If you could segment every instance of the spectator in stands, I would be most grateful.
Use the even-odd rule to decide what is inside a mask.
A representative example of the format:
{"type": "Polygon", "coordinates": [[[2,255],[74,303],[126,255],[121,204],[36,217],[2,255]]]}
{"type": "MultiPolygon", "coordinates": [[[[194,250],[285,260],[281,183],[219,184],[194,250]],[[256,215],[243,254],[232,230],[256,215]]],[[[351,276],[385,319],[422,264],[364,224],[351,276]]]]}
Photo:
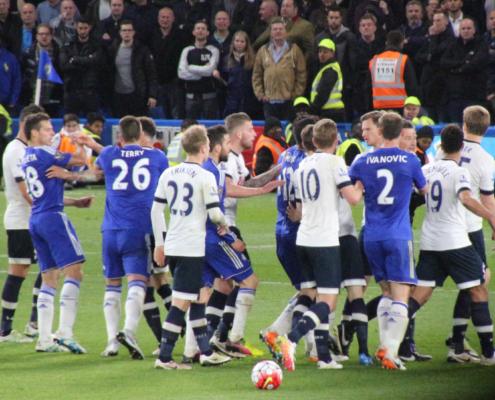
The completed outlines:
{"type": "Polygon", "coordinates": [[[375,16],[371,14],[364,14],[361,18],[359,24],[359,36],[356,45],[356,53],[353,80],[353,108],[358,116],[368,112],[371,108],[371,81],[369,67],[369,61],[377,54],[382,52],[384,48],[384,41],[382,37],[377,37],[376,34],[377,29],[375,16]]]}
{"type": "Polygon", "coordinates": [[[274,0],[262,0],[259,8],[258,17],[254,25],[253,30],[250,37],[253,42],[267,29],[272,18],[279,15],[279,8],[278,3],[274,0]]]}
{"type": "Polygon", "coordinates": [[[0,36],[3,36],[4,40],[4,46],[11,52],[15,54],[15,50],[14,43],[19,32],[21,27],[21,21],[18,15],[10,12],[10,4],[9,0],[0,0],[0,36]]]}
{"type": "Polygon", "coordinates": [[[100,22],[97,28],[98,36],[100,38],[107,44],[110,45],[113,41],[118,40],[119,36],[120,23],[125,17],[125,9],[124,0],[110,0],[110,6],[111,12],[109,17],[100,22]]]}
{"type": "Polygon", "coordinates": [[[256,56],[253,74],[253,87],[255,95],[263,104],[265,119],[271,116],[284,120],[288,119],[290,115],[290,108],[292,100],[299,96],[303,95],[306,85],[306,62],[303,54],[297,45],[287,41],[287,32],[283,18],[273,18],[270,24],[271,38],[269,43],[261,47],[256,56]]]}
{"type": "Polygon", "coordinates": [[[422,166],[429,162],[428,156],[426,153],[432,143],[434,138],[434,134],[433,129],[429,126],[424,126],[417,130],[417,141],[416,154],[420,160],[422,166]]]}
{"type": "MultiPolygon", "coordinates": [[[[335,9],[337,7],[336,0],[322,0],[320,6],[312,11],[311,15],[309,17],[309,21],[313,24],[315,31],[316,36],[327,29],[330,23],[327,18],[331,9],[335,9]]],[[[319,43],[318,36],[315,43],[319,43]]]]}
{"type": "Polygon", "coordinates": [[[354,67],[356,63],[356,37],[349,29],[342,24],[343,20],[343,10],[334,5],[328,9],[327,28],[316,37],[316,42],[319,43],[322,39],[329,38],[335,43],[336,49],[336,58],[340,66],[342,72],[344,83],[343,96],[346,112],[346,120],[350,122],[353,118],[352,98],[353,78],[354,67]]]}
{"type": "Polygon", "coordinates": [[[482,37],[476,36],[476,30],[474,21],[470,18],[464,18],[460,24],[460,31],[459,38],[448,47],[441,60],[441,66],[448,71],[447,82],[447,105],[449,122],[458,122],[462,121],[462,115],[464,108],[473,105],[481,105],[485,104],[487,95],[487,73],[489,57],[488,45],[482,37]]]}
{"type": "Polygon", "coordinates": [[[415,61],[415,57],[420,48],[424,45],[428,31],[428,27],[426,23],[424,23],[424,17],[423,6],[420,0],[409,0],[406,6],[406,15],[407,23],[400,26],[400,30],[403,34],[405,38],[404,53],[408,55],[413,62],[418,80],[421,75],[421,72],[418,65],[415,61]]]}
{"type": "Polygon", "coordinates": [[[383,28],[385,32],[398,27],[401,23],[400,19],[394,16],[392,5],[394,2],[403,4],[402,1],[392,0],[394,1],[386,0],[350,0],[347,16],[347,25],[357,30],[359,27],[362,16],[369,13],[375,17],[378,29],[380,30],[379,35],[383,34],[383,28]]]}
{"type": "Polygon", "coordinates": [[[162,107],[165,118],[172,119],[178,119],[184,117],[184,100],[183,89],[178,80],[177,73],[180,57],[183,48],[187,46],[189,41],[188,36],[176,25],[174,11],[168,7],[163,7],[158,14],[158,27],[155,28],[151,40],[151,50],[153,54],[157,73],[157,78],[159,86],[159,92],[158,105],[162,107]]]}
{"type": "Polygon", "coordinates": [[[19,61],[22,59],[22,55],[26,53],[35,41],[36,16],[36,9],[34,5],[26,2],[22,7],[20,11],[20,16],[22,23],[9,40],[10,40],[9,47],[10,51],[13,52],[19,61]]]}
{"type": "Polygon", "coordinates": [[[89,20],[82,18],[76,24],[77,36],[73,41],[61,48],[60,57],[60,66],[64,76],[64,106],[66,112],[84,115],[88,113],[98,111],[99,107],[99,100],[98,89],[100,85],[99,78],[100,70],[100,66],[103,60],[103,56],[101,48],[98,43],[90,39],[90,35],[92,27],[89,20]]]}
{"type": "Polygon", "coordinates": [[[45,0],[38,4],[37,9],[38,21],[39,23],[48,24],[50,23],[50,21],[56,18],[60,15],[61,11],[61,0],[45,0]]]}
{"type": "Polygon", "coordinates": [[[222,77],[224,75],[225,66],[225,62],[230,50],[233,32],[230,31],[230,16],[226,11],[220,10],[215,14],[214,21],[215,30],[209,38],[208,43],[216,47],[219,51],[219,59],[217,71],[214,76],[217,79],[216,84],[216,88],[218,107],[221,114],[224,109],[227,89],[226,82],[222,77]]]}
{"type": "Polygon", "coordinates": [[[210,21],[211,11],[211,1],[185,0],[176,0],[171,5],[175,13],[178,26],[186,32],[192,32],[194,28],[194,24],[198,21],[210,21]]]}
{"type": "Polygon", "coordinates": [[[265,123],[263,133],[258,139],[255,145],[253,156],[253,173],[255,176],[263,173],[267,171],[277,164],[280,156],[287,147],[283,134],[282,124],[277,118],[272,117],[265,119],[265,123]]]}
{"type": "Polygon", "coordinates": [[[249,38],[246,32],[242,31],[238,31],[234,34],[229,53],[226,59],[223,79],[227,82],[227,90],[226,105],[223,114],[224,117],[236,112],[246,112],[253,119],[258,116],[259,103],[254,95],[252,83],[252,75],[255,57],[249,38]]]}
{"type": "Polygon", "coordinates": [[[404,104],[403,115],[404,119],[411,122],[414,126],[419,125],[424,126],[431,125],[435,125],[434,121],[426,115],[421,115],[421,103],[418,97],[414,96],[410,96],[406,98],[404,104]]]}
{"type": "MultiPolygon", "coordinates": [[[[105,123],[105,119],[102,114],[96,112],[92,112],[87,114],[87,121],[82,130],[82,132],[90,137],[98,143],[102,145],[102,140],[101,136],[103,132],[105,123]]],[[[98,155],[94,150],[90,157],[90,161],[89,165],[90,167],[94,166],[94,162],[98,155]]]]}
{"type": "Polygon", "coordinates": [[[346,133],[346,139],[338,146],[337,150],[336,155],[343,157],[345,162],[347,166],[351,165],[357,156],[365,151],[364,140],[362,134],[362,127],[361,123],[358,119],[352,126],[350,131],[346,133]]]}
{"type": "Polygon", "coordinates": [[[184,48],[181,54],[178,69],[178,77],[185,81],[185,113],[187,118],[202,119],[215,119],[219,117],[218,105],[216,91],[216,80],[213,75],[216,70],[219,77],[217,69],[219,60],[219,51],[215,46],[207,44],[209,33],[207,22],[199,21],[195,23],[192,33],[195,39],[194,45],[184,48]]]}
{"type": "Polygon", "coordinates": [[[129,6],[128,11],[130,16],[134,22],[134,24],[136,35],[136,39],[144,43],[148,43],[153,31],[157,24],[158,11],[156,7],[153,5],[151,0],[132,0],[132,4],[129,6]]]}
{"type": "MultiPolygon", "coordinates": [[[[283,0],[281,5],[280,14],[286,24],[287,37],[287,41],[296,44],[301,49],[307,60],[311,58],[314,53],[314,29],[310,22],[298,16],[299,10],[297,6],[296,0],[283,0]]],[[[271,26],[269,30],[268,27],[261,36],[257,38],[253,46],[256,50],[269,41],[271,37],[271,26]]]]}
{"type": "Polygon", "coordinates": [[[426,12],[426,18],[429,25],[433,24],[433,18],[435,11],[437,11],[440,7],[440,0],[427,0],[425,8],[426,12]]]}
{"type": "Polygon", "coordinates": [[[63,0],[61,3],[61,12],[59,16],[50,21],[50,25],[54,31],[54,39],[59,45],[61,47],[68,44],[76,38],[76,25],[79,18],[76,6],[73,0],[63,0]]]}
{"type": "Polygon", "coordinates": [[[88,4],[85,11],[84,15],[86,20],[88,20],[91,24],[91,26],[95,27],[102,21],[107,18],[111,16],[111,7],[110,0],[91,0],[88,4]]]}
{"type": "Polygon", "coordinates": [[[408,56],[403,54],[404,40],[403,34],[399,31],[392,31],[387,34],[385,51],[373,57],[370,63],[370,70],[372,86],[373,108],[378,109],[393,110],[400,113],[404,106],[404,102],[407,96],[418,96],[418,88],[416,76],[412,62],[408,56]]]}
{"type": "Polygon", "coordinates": [[[464,17],[462,10],[463,2],[462,0],[444,0],[448,11],[448,18],[454,34],[454,36],[459,37],[460,31],[460,24],[464,17]]]}
{"type": "Polygon", "coordinates": [[[487,31],[484,35],[484,38],[489,48],[489,57],[488,78],[487,87],[488,93],[487,100],[491,102],[492,106],[492,111],[495,111],[495,51],[495,10],[490,12],[487,25],[487,31]]]}
{"type": "Polygon", "coordinates": [[[4,40],[0,35],[0,104],[11,114],[17,104],[21,89],[21,72],[19,63],[14,54],[7,50],[3,41],[4,40]]]}
{"type": "Polygon", "coordinates": [[[113,79],[113,98],[114,116],[119,118],[126,115],[132,115],[147,116],[149,108],[155,107],[158,91],[155,67],[152,54],[147,47],[141,44],[135,38],[135,29],[132,21],[126,20],[122,20],[120,27],[120,36],[121,40],[114,43],[110,50],[110,61],[112,70],[110,75],[113,79]]]}
{"type": "MultiPolygon", "coordinates": [[[[53,29],[47,24],[39,24],[36,29],[36,41],[22,59],[21,66],[23,77],[23,81],[21,97],[22,99],[21,104],[28,104],[33,102],[36,82],[40,49],[44,50],[49,54],[56,71],[60,73],[59,58],[59,47],[53,38],[53,29]]],[[[44,80],[41,84],[41,88],[40,105],[53,117],[58,116],[62,98],[62,86],[49,81],[44,80]]]]}
{"type": "Polygon", "coordinates": [[[311,88],[311,104],[310,113],[325,118],[329,118],[336,122],[344,122],[345,118],[344,103],[342,98],[343,86],[343,77],[340,66],[335,57],[336,45],[331,39],[322,39],[318,45],[318,56],[320,67],[319,71],[313,81],[311,88]]]}
{"type": "Polygon", "coordinates": [[[216,16],[218,11],[222,10],[227,12],[232,26],[232,31],[242,30],[250,34],[254,26],[256,19],[257,5],[257,1],[249,0],[213,0],[212,15],[216,16]]]}
{"type": "Polygon", "coordinates": [[[420,79],[420,83],[422,90],[423,105],[433,120],[442,122],[447,120],[446,109],[447,98],[446,95],[447,80],[446,71],[441,64],[441,60],[446,50],[455,40],[453,33],[449,25],[449,21],[447,15],[439,9],[434,13],[432,25],[429,28],[426,42],[416,56],[416,62],[422,66],[422,71],[420,79]]]}

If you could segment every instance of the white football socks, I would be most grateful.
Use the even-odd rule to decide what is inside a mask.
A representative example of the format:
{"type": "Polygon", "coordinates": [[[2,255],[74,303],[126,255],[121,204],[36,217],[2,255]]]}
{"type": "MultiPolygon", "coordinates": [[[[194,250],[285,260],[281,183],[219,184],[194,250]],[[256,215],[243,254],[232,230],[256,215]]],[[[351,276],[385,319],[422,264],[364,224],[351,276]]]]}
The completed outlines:
{"type": "Polygon", "coordinates": [[[105,319],[108,341],[116,340],[116,336],[118,332],[119,328],[120,319],[121,311],[121,286],[113,285],[107,285],[104,297],[103,307],[105,319]]]}
{"type": "Polygon", "coordinates": [[[235,313],[232,328],[229,334],[229,338],[231,342],[239,342],[243,338],[248,315],[252,307],[254,300],[256,290],[248,288],[240,288],[237,297],[235,307],[235,313]]]}
{"type": "Polygon", "coordinates": [[[189,315],[187,315],[186,318],[186,329],[184,345],[184,356],[192,358],[199,350],[193,330],[191,326],[191,322],[189,320],[189,315]]]}
{"type": "Polygon", "coordinates": [[[398,353],[399,347],[404,337],[408,324],[408,305],[404,303],[396,301],[393,301],[391,305],[387,322],[387,334],[386,339],[387,341],[385,346],[393,357],[397,357],[398,353]]]}
{"type": "Polygon", "coordinates": [[[54,316],[54,298],[56,293],[56,289],[46,285],[42,284],[38,298],[37,307],[38,315],[38,319],[39,343],[44,344],[48,344],[52,342],[52,328],[54,316]]]}
{"type": "Polygon", "coordinates": [[[128,283],[128,290],[126,302],[125,307],[125,314],[124,331],[134,336],[136,333],[140,318],[143,312],[145,294],[146,292],[146,283],[142,281],[135,280],[128,283]]]}
{"type": "Polygon", "coordinates": [[[267,329],[267,331],[274,331],[279,335],[283,335],[288,333],[291,329],[292,319],[292,315],[296,302],[297,302],[298,294],[297,294],[291,298],[286,306],[277,318],[267,329]]]}
{"type": "Polygon", "coordinates": [[[78,302],[80,291],[80,281],[73,278],[66,278],[61,291],[60,300],[60,310],[59,327],[56,335],[62,338],[73,339],[73,328],[77,314],[78,302]]]}
{"type": "Polygon", "coordinates": [[[380,347],[387,347],[386,343],[387,341],[387,328],[388,324],[387,323],[391,306],[392,304],[392,299],[386,296],[382,296],[378,304],[377,311],[377,315],[379,331],[380,347]]]}

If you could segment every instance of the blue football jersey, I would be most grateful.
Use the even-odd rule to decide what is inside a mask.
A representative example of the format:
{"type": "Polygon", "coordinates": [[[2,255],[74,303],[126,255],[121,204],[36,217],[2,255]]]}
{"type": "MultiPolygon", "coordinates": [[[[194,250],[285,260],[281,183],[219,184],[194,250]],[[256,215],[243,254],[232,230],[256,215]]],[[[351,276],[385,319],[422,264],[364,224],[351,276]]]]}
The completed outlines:
{"type": "Polygon", "coordinates": [[[139,229],[145,232],[151,232],[151,219],[150,214],[155,191],[161,174],[168,166],[168,161],[164,153],[157,149],[145,148],[138,145],[128,145],[123,147],[113,146],[105,147],[97,159],[96,164],[104,173],[105,177],[106,195],[105,212],[101,230],[139,229]]]}
{"type": "MultiPolygon", "coordinates": [[[[222,212],[225,213],[225,207],[224,202],[226,195],[226,177],[225,170],[221,168],[209,157],[208,160],[203,163],[202,167],[207,170],[211,172],[215,177],[218,189],[219,202],[219,206],[222,212]]],[[[221,239],[217,232],[218,226],[211,222],[208,216],[206,227],[206,242],[215,242],[220,241],[218,240],[224,240],[231,243],[234,239],[230,234],[224,236],[223,235],[221,239]]]]}
{"type": "Polygon", "coordinates": [[[33,200],[32,211],[32,215],[44,212],[58,212],[63,210],[64,206],[63,200],[64,194],[64,180],[56,178],[48,179],[45,172],[52,166],[66,167],[71,158],[71,154],[67,153],[61,153],[48,146],[41,147],[28,147],[23,158],[22,166],[25,176],[29,192],[33,200]]]}
{"type": "Polygon", "coordinates": [[[421,169],[421,165],[416,155],[404,151],[398,148],[382,148],[363,155],[354,161],[350,169],[349,175],[353,181],[361,180],[365,191],[365,241],[375,241],[392,239],[411,240],[412,234],[409,217],[409,204],[414,184],[417,188],[422,188],[427,184],[421,169]]]}
{"type": "Polygon", "coordinates": [[[286,211],[290,201],[294,206],[295,204],[294,174],[300,163],[306,156],[305,152],[296,146],[292,146],[281,155],[278,162],[281,167],[281,172],[279,178],[285,181],[284,185],[277,190],[277,210],[276,233],[278,235],[283,235],[296,234],[298,229],[299,223],[295,223],[289,220],[286,211]]]}

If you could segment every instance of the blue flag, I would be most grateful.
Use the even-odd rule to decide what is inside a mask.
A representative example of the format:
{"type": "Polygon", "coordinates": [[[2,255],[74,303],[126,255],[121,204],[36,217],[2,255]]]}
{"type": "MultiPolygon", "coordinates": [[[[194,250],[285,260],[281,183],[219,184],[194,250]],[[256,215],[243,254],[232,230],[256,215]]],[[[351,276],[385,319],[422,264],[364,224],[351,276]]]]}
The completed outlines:
{"type": "Polygon", "coordinates": [[[38,71],[37,77],[38,79],[50,81],[56,83],[63,84],[62,80],[55,69],[49,56],[48,52],[43,49],[40,49],[40,54],[39,58],[38,71]]]}

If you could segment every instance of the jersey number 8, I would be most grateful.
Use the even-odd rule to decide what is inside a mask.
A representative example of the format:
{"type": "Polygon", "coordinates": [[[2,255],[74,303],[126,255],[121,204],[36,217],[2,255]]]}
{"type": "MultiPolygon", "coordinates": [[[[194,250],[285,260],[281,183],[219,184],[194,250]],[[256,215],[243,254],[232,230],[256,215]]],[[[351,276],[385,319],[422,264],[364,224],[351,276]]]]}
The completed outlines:
{"type": "Polygon", "coordinates": [[[28,166],[25,171],[27,184],[28,184],[29,191],[31,195],[35,198],[39,198],[43,195],[45,190],[43,185],[42,182],[37,178],[39,178],[38,173],[36,169],[30,166],[28,166]]]}

